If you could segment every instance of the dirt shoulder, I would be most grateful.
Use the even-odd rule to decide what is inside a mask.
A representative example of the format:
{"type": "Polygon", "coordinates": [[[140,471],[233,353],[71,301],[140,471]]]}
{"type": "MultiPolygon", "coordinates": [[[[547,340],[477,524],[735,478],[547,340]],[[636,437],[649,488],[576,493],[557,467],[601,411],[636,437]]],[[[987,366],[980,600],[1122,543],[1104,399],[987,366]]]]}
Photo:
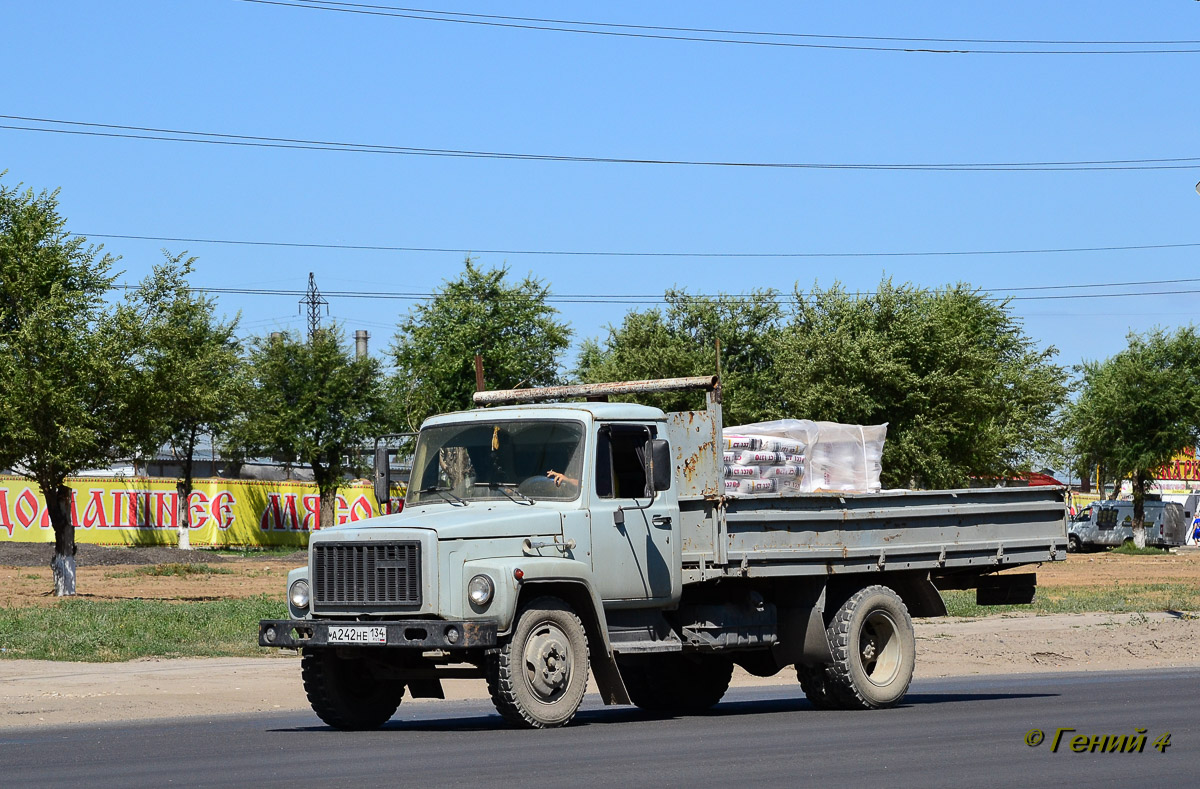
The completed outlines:
{"type": "MultiPolygon", "coordinates": [[[[167,547],[127,548],[80,545],[77,557],[77,587],[80,599],[99,600],[147,599],[193,601],[269,595],[283,597],[288,570],[305,564],[308,556],[302,551],[287,554],[269,553],[240,557],[201,550],[183,551],[167,547]],[[207,564],[213,572],[184,575],[155,576],[147,574],[153,565],[207,564]]],[[[1200,550],[1187,550],[1174,554],[1158,556],[1131,556],[1111,553],[1069,554],[1066,561],[1019,568],[1015,572],[1037,571],[1039,586],[1078,587],[1123,584],[1184,583],[1200,585],[1200,550]]],[[[53,549],[49,544],[0,543],[0,607],[17,607],[54,604],[53,583],[49,564],[53,549]]]]}
{"type": "MultiPolygon", "coordinates": [[[[119,548],[80,544],[77,556],[77,597],[86,600],[120,600],[139,599],[197,601],[252,597],[263,595],[283,597],[288,571],[308,562],[305,552],[254,554],[246,557],[225,555],[203,550],[183,551],[170,547],[119,548]],[[204,565],[211,571],[196,574],[154,575],[148,573],[160,565],[204,565]]],[[[54,549],[50,544],[0,544],[0,607],[19,607],[55,604],[52,573],[49,564],[54,549]]]]}
{"type": "Polygon", "coordinates": [[[1117,584],[1200,583],[1200,548],[1183,548],[1173,553],[1150,556],[1129,555],[1105,552],[1068,554],[1066,561],[1043,564],[1013,569],[1018,573],[1036,570],[1039,586],[1063,586],[1072,587],[1089,586],[1102,587],[1117,584]]]}
{"type": "MultiPolygon", "coordinates": [[[[79,568],[102,566],[125,565],[151,565],[161,563],[218,563],[234,561],[268,562],[283,559],[291,566],[303,565],[307,560],[307,553],[305,549],[292,550],[282,553],[276,550],[254,552],[249,550],[245,556],[231,556],[227,553],[203,549],[183,550],[167,546],[109,546],[89,544],[77,544],[76,562],[79,568]]],[[[52,543],[0,542],[0,566],[48,567],[53,555],[54,547],[52,543]]]]}
{"type": "MultiPolygon", "coordinates": [[[[0,729],[95,723],[116,720],[141,720],[309,709],[300,681],[298,657],[291,655],[270,658],[142,660],[115,664],[65,663],[20,660],[0,661],[0,729]]],[[[1015,673],[1137,670],[1172,667],[1200,667],[1200,656],[1193,647],[1200,639],[1200,619],[1166,614],[1082,614],[1046,616],[1003,616],[974,619],[918,620],[917,625],[917,678],[1015,673]]],[[[487,699],[483,680],[450,680],[444,683],[447,699],[487,699]]],[[[738,669],[733,686],[785,686],[800,692],[790,669],[770,678],[754,678],[738,669]]],[[[406,700],[406,704],[437,703],[406,700]]]]}
{"type": "MultiPolygon", "coordinates": [[[[309,709],[300,681],[298,659],[293,655],[251,659],[153,659],[111,664],[0,660],[0,729],[146,719],[309,709]]],[[[1200,667],[1200,621],[1191,614],[1152,614],[1002,615],[983,618],[918,620],[917,625],[917,677],[1200,667]]],[[[80,598],[99,600],[148,599],[187,601],[283,594],[287,571],[306,562],[304,552],[233,557],[202,551],[182,551],[165,547],[128,549],[80,545],[78,576],[80,598]],[[178,563],[208,564],[217,572],[187,575],[148,575],[148,566],[178,563]]],[[[1164,556],[1129,556],[1107,553],[1070,555],[1067,561],[1036,567],[1040,585],[1052,587],[1107,586],[1128,584],[1181,583],[1200,585],[1200,550],[1164,556]]],[[[0,544],[0,606],[52,605],[49,545],[0,544]]],[[[452,680],[444,683],[448,698],[487,698],[482,680],[452,680]]],[[[786,670],[771,678],[756,678],[737,670],[734,685],[796,685],[793,673],[786,670]]]]}

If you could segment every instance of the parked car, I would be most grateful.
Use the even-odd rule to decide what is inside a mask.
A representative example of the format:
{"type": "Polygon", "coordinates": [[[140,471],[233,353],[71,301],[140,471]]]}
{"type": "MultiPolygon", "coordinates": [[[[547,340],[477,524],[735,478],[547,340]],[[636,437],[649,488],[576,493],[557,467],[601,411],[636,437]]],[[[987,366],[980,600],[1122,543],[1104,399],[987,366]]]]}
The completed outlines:
{"type": "MultiPolygon", "coordinates": [[[[1132,539],[1133,505],[1132,501],[1098,501],[1082,511],[1072,520],[1068,532],[1068,550],[1073,552],[1119,546],[1132,539]]],[[[1144,501],[1144,518],[1147,545],[1164,548],[1182,545],[1186,540],[1190,520],[1185,517],[1183,506],[1175,502],[1144,501]]]]}

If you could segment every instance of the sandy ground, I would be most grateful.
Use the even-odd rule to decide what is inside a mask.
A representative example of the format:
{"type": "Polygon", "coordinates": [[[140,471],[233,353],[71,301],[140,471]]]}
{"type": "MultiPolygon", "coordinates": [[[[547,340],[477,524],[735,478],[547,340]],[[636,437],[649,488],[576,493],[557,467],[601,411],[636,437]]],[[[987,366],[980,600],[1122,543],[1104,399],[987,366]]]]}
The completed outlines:
{"type": "MultiPolygon", "coordinates": [[[[51,726],[73,724],[310,709],[300,683],[298,658],[293,655],[272,658],[143,660],[114,664],[64,663],[18,660],[0,661],[0,729],[51,726]]],[[[968,619],[921,620],[916,623],[918,649],[917,678],[1031,672],[1126,670],[1200,666],[1200,617],[1159,614],[1088,614],[1064,616],[1009,616],[968,619]]],[[[487,699],[483,680],[450,680],[444,683],[448,699],[487,699]]],[[[770,678],[755,678],[738,669],[734,678],[734,687],[777,685],[799,690],[790,669],[770,678]]],[[[406,705],[438,702],[405,700],[406,705]]]]}
{"type": "MultiPolygon", "coordinates": [[[[246,558],[230,557],[203,550],[184,551],[163,547],[128,549],[81,545],[77,557],[77,597],[89,600],[152,599],[187,601],[199,601],[263,595],[283,596],[288,570],[307,562],[304,552],[286,554],[264,554],[246,558]],[[148,574],[154,567],[174,564],[206,565],[214,571],[210,573],[156,576],[148,574]]],[[[0,607],[18,607],[54,604],[52,572],[49,565],[53,550],[51,545],[0,543],[0,607]]]]}
{"type": "MultiPolygon", "coordinates": [[[[118,549],[80,545],[77,575],[77,590],[81,599],[104,600],[134,599],[207,600],[260,595],[283,595],[288,570],[306,563],[305,553],[233,558],[206,551],[181,551],[171,548],[118,549]],[[208,574],[157,576],[144,574],[154,566],[175,563],[207,564],[218,572],[208,574]]],[[[1200,584],[1200,550],[1187,550],[1176,554],[1157,556],[1130,556],[1108,553],[1070,554],[1065,562],[1018,568],[1014,572],[1037,571],[1039,586],[1109,586],[1115,583],[1158,583],[1171,582],[1200,584]]],[[[49,562],[52,551],[51,545],[0,544],[0,607],[11,606],[48,605],[56,602],[49,562]]]]}
{"type": "Polygon", "coordinates": [[[1173,553],[1148,556],[1132,556],[1108,552],[1068,554],[1066,562],[1056,562],[1017,568],[1012,571],[1018,573],[1036,570],[1039,586],[1110,586],[1116,583],[1185,583],[1200,584],[1200,549],[1192,548],[1176,549],[1173,553]]]}
{"type": "MultiPolygon", "coordinates": [[[[153,659],[114,664],[0,660],[0,728],[308,709],[295,654],[253,659],[153,659]]],[[[1164,667],[1200,667],[1200,618],[1193,612],[1167,614],[1002,615],[976,619],[917,620],[917,677],[1068,671],[1143,670],[1164,667]]],[[[303,561],[303,555],[233,558],[159,548],[147,551],[114,553],[93,550],[79,557],[78,587],[82,598],[107,600],[137,598],[201,600],[282,592],[287,570],[303,561]],[[159,577],[142,574],[149,566],[174,562],[206,562],[229,573],[159,577]]],[[[1037,567],[1040,586],[1072,586],[1170,582],[1200,584],[1200,550],[1166,556],[1140,557],[1105,554],[1071,555],[1066,562],[1037,567]]],[[[0,545],[0,607],[52,604],[48,551],[0,545]]],[[[445,683],[447,698],[487,698],[482,680],[452,680],[445,683]]],[[[754,678],[738,669],[734,685],[796,685],[789,670],[770,678],[754,678]]]]}

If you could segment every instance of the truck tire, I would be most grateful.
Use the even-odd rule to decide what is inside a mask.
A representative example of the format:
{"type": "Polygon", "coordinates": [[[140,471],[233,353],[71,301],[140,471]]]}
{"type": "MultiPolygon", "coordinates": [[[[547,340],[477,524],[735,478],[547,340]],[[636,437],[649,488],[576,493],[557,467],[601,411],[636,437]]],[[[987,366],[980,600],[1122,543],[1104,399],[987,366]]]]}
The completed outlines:
{"type": "Polygon", "coordinates": [[[664,654],[640,659],[635,662],[626,661],[621,664],[621,673],[631,700],[639,708],[653,712],[682,713],[699,713],[711,708],[719,702],[727,690],[732,677],[733,663],[729,659],[714,655],[664,654]]]}
{"type": "Polygon", "coordinates": [[[486,671],[489,691],[495,708],[508,723],[524,728],[549,728],[565,726],[574,717],[586,692],[589,668],[587,636],[580,619],[569,605],[557,598],[547,596],[534,599],[520,610],[514,632],[487,656],[486,671]]]}
{"type": "Polygon", "coordinates": [[[401,702],[405,688],[403,682],[378,682],[361,665],[362,661],[339,657],[333,649],[306,649],[302,657],[301,670],[303,685],[313,710],[322,721],[334,728],[346,730],[360,730],[377,729],[393,716],[401,702]]]}
{"type": "Polygon", "coordinates": [[[1068,552],[1073,553],[1081,552],[1081,545],[1080,538],[1075,535],[1069,535],[1067,548],[1068,552]]]}
{"type": "Polygon", "coordinates": [[[903,698],[911,681],[915,662],[915,637],[910,616],[903,602],[893,590],[883,586],[873,585],[860,590],[842,605],[830,622],[826,631],[835,661],[825,669],[827,692],[845,709],[878,709],[894,706],[903,698]]]}
{"type": "Polygon", "coordinates": [[[827,666],[823,665],[811,666],[796,664],[796,670],[797,676],[801,689],[815,709],[821,710],[840,709],[846,708],[832,692],[826,677],[827,666]]]}

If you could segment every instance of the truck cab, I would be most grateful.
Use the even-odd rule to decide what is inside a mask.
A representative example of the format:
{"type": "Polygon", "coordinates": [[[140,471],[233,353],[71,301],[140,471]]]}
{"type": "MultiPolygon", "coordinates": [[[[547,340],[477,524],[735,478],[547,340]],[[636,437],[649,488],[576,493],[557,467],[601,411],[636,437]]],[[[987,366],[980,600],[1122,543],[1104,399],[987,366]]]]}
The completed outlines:
{"type": "Polygon", "coordinates": [[[495,619],[502,632],[510,623],[506,612],[491,609],[475,610],[466,598],[466,585],[478,563],[485,563],[492,574],[505,576],[503,594],[517,592],[513,571],[555,573],[577,580],[605,604],[670,605],[678,601],[682,590],[679,541],[671,535],[679,507],[667,473],[661,490],[653,489],[646,452],[665,451],[666,415],[659,409],[634,404],[596,403],[575,407],[533,405],[503,407],[437,416],[424,425],[416,446],[405,508],[401,514],[372,522],[372,527],[426,529],[436,535],[438,547],[456,561],[440,563],[447,571],[462,565],[461,578],[438,579],[444,596],[441,613],[495,619]]]}
{"type": "MultiPolygon", "coordinates": [[[[571,654],[569,632],[576,625],[592,647],[582,649],[582,680],[572,683],[559,671],[547,669],[556,679],[542,690],[551,697],[568,685],[582,694],[589,661],[608,700],[629,702],[608,644],[606,609],[669,607],[679,602],[682,590],[678,504],[670,466],[667,418],[662,410],[637,404],[603,403],[507,406],[440,415],[426,421],[416,442],[407,494],[402,512],[312,533],[309,565],[289,573],[289,620],[265,620],[260,627],[260,644],[305,649],[307,687],[329,685],[316,677],[335,674],[345,683],[344,659],[356,660],[367,677],[388,673],[366,648],[376,645],[408,647],[406,652],[388,651],[410,694],[441,697],[440,678],[465,673],[435,669],[444,662],[471,663],[478,677],[497,644],[512,634],[518,615],[539,598],[565,603],[574,622],[554,629],[543,639],[554,655],[571,654]]],[[[369,722],[340,701],[352,692],[329,692],[318,713],[333,725],[354,729],[369,722]]],[[[528,708],[505,709],[517,724],[558,725],[555,716],[530,721],[528,708]]],[[[562,662],[533,656],[545,664],[562,662]]]]}

